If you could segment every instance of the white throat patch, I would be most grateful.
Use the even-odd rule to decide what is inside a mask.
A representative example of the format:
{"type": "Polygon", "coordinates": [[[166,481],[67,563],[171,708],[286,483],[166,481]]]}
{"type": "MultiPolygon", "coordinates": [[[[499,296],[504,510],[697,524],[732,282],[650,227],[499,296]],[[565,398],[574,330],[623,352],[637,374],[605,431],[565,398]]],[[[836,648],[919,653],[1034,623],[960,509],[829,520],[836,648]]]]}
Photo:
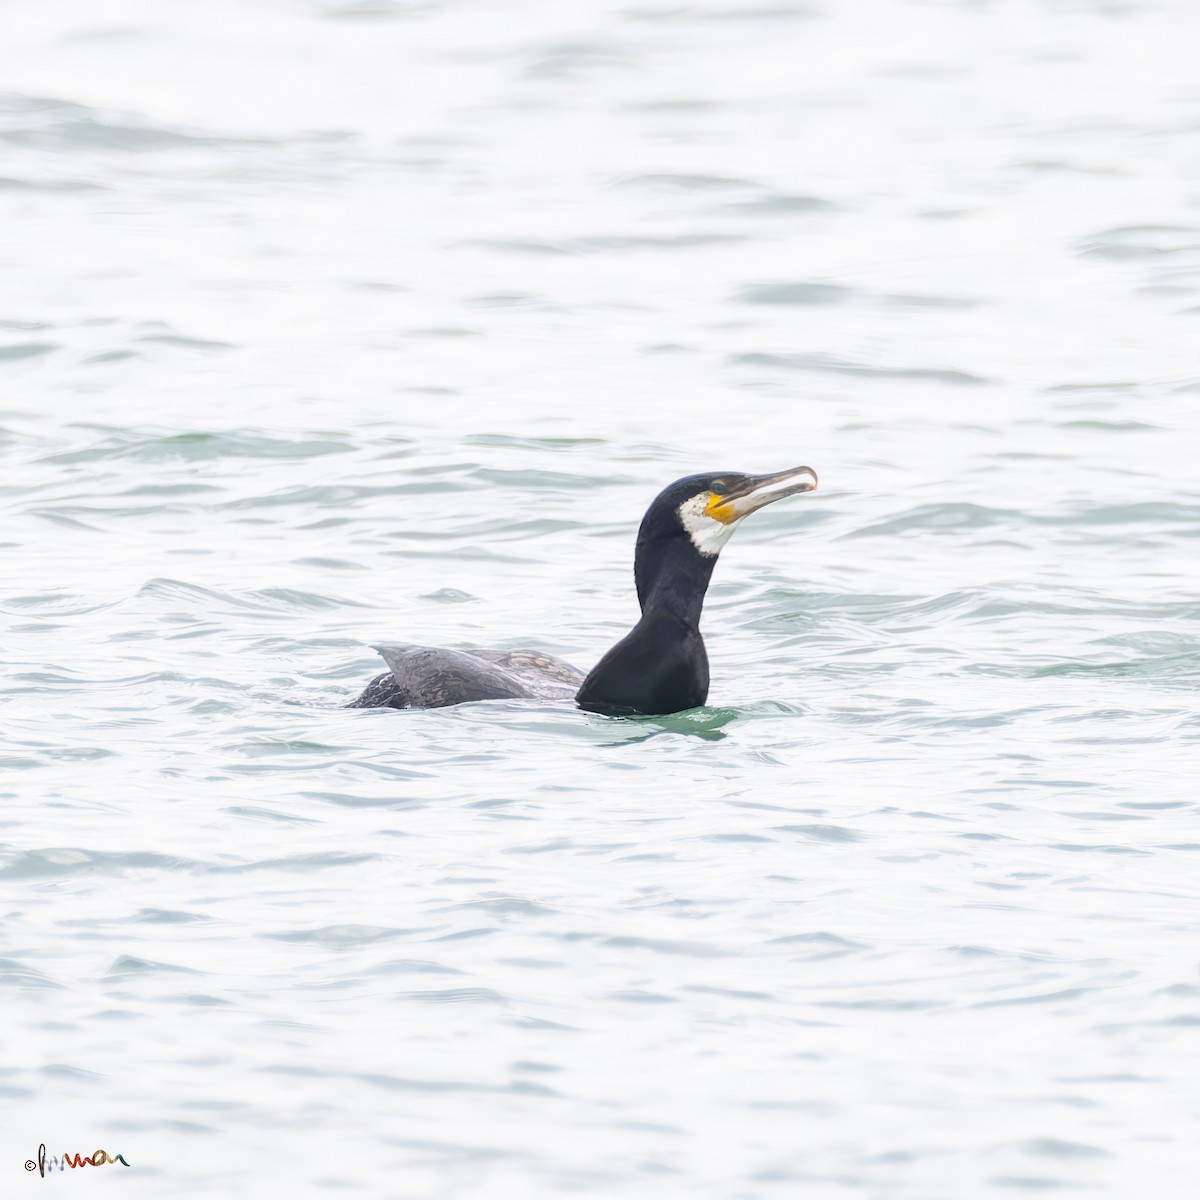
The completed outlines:
{"type": "Polygon", "coordinates": [[[725,524],[706,514],[705,509],[709,500],[709,493],[702,493],[684,502],[677,510],[682,524],[696,549],[704,556],[716,556],[732,535],[741,519],[725,524]]]}

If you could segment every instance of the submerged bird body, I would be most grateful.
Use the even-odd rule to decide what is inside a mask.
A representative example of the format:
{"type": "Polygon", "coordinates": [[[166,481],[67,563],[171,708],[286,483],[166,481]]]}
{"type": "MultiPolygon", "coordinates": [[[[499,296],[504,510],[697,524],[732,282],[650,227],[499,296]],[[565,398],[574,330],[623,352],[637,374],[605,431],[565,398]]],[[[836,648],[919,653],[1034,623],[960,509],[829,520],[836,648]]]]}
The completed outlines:
{"type": "Polygon", "coordinates": [[[575,700],[581,708],[609,715],[666,714],[704,705],[709,689],[708,660],[699,627],[704,598],[719,551],[744,517],[779,498],[816,488],[817,478],[811,468],[803,467],[775,475],[754,476],[726,473],[689,476],[668,486],[650,505],[639,528],[635,557],[635,581],[642,616],[632,630],[602,657],[587,676],[562,660],[533,651],[447,650],[399,644],[376,647],[388,666],[349,707],[431,708],[478,700],[527,698],[575,700]]]}
{"type": "Polygon", "coordinates": [[[374,678],[358,699],[346,707],[438,708],[471,701],[498,699],[572,699],[584,677],[582,672],[556,657],[533,651],[501,651],[478,649],[460,651],[401,644],[375,646],[390,670],[374,678]]]}

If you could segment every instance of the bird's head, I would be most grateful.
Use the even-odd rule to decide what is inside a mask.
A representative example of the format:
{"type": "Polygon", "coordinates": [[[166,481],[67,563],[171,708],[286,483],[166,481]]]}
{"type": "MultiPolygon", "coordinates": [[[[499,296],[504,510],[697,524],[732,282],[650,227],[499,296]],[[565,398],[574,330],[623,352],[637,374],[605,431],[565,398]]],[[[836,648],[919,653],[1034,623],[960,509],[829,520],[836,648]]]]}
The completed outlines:
{"type": "Polygon", "coordinates": [[[647,513],[643,529],[650,523],[658,536],[683,533],[699,553],[707,557],[716,556],[742,520],[752,513],[779,499],[815,489],[819,480],[810,467],[798,467],[774,474],[749,475],[733,472],[717,472],[689,476],[670,485],[656,498],[647,513]]]}
{"type": "Polygon", "coordinates": [[[699,579],[701,596],[720,550],[744,518],[780,498],[816,489],[817,475],[810,467],[800,467],[773,474],[755,476],[734,472],[715,472],[688,476],[669,485],[654,500],[644,516],[638,536],[635,575],[639,600],[644,606],[667,561],[694,562],[694,568],[684,567],[699,579]],[[677,546],[685,550],[684,558],[679,560],[677,546]]]}

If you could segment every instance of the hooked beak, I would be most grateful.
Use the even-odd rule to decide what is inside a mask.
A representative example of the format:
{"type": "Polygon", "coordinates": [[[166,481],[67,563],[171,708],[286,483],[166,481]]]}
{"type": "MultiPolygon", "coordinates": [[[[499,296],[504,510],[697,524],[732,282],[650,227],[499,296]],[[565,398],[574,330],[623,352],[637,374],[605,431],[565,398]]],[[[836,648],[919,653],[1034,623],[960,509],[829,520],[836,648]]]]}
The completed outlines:
{"type": "Polygon", "coordinates": [[[808,467],[804,466],[774,474],[750,477],[744,484],[723,495],[714,495],[706,508],[706,514],[725,524],[731,524],[767,505],[785,497],[814,490],[818,484],[817,473],[808,467]]]}

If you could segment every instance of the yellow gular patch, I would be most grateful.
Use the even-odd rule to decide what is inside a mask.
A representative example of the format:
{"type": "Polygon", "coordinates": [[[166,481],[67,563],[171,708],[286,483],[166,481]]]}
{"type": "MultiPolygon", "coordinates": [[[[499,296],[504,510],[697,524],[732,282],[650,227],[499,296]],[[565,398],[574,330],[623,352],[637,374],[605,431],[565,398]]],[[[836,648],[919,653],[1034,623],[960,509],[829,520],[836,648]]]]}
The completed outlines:
{"type": "Polygon", "coordinates": [[[708,502],[705,508],[705,515],[714,519],[723,524],[730,524],[736,520],[737,516],[731,505],[726,504],[724,496],[710,492],[708,502]]]}

